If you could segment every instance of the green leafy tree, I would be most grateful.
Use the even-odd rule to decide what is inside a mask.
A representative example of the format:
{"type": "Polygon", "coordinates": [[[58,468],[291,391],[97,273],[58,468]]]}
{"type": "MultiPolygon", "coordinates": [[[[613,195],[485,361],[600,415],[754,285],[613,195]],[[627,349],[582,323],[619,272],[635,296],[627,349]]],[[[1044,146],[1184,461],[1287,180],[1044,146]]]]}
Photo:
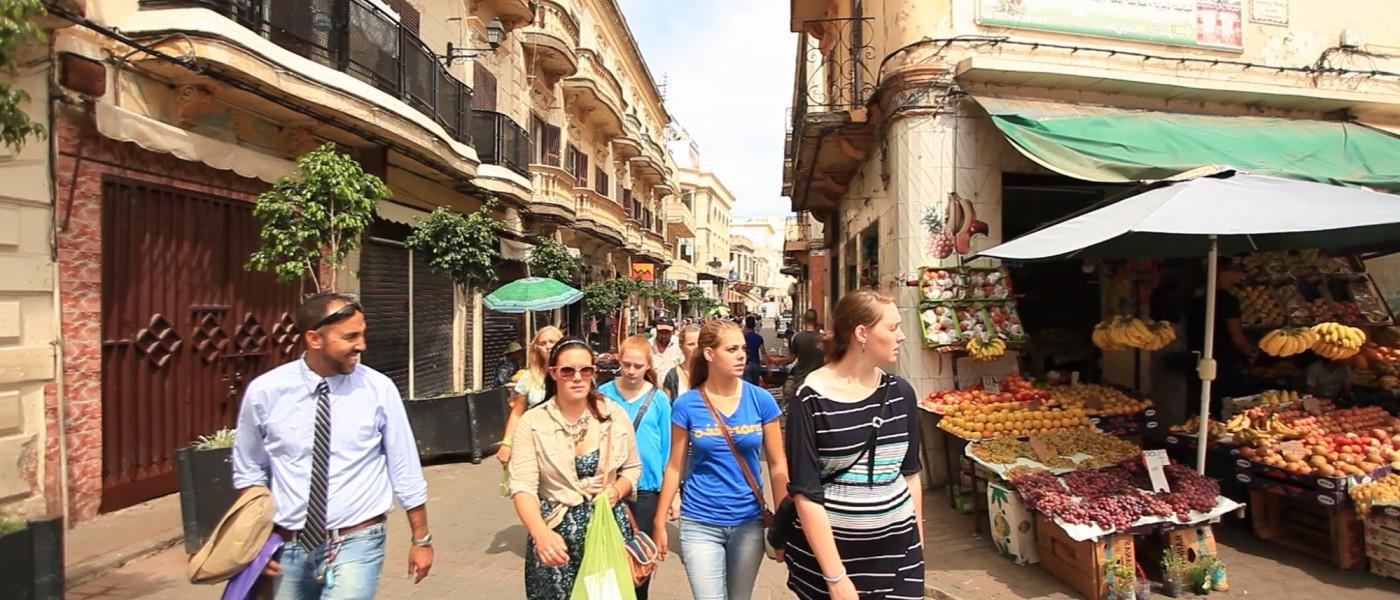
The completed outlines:
{"type": "Polygon", "coordinates": [[[718,299],[712,298],[706,295],[704,288],[699,286],[691,286],[688,290],[688,295],[695,307],[697,314],[702,317],[707,315],[714,309],[721,305],[718,299]]]}
{"type": "Polygon", "coordinates": [[[274,273],[279,280],[286,282],[311,279],[318,290],[337,290],[337,270],[348,254],[359,247],[361,236],[374,220],[379,200],[390,197],[390,190],[379,177],[364,171],[360,164],[348,155],[338,152],[333,144],[327,143],[297,159],[297,174],[280,178],[271,189],[258,197],[253,213],[261,223],[261,247],[251,255],[248,264],[250,268],[274,273]],[[322,264],[330,267],[329,280],[323,285],[317,269],[322,264]]]}
{"type": "Polygon", "coordinates": [[[681,302],[679,292],[673,288],[664,286],[656,288],[658,291],[656,296],[663,308],[674,313],[679,313],[680,305],[681,302]]]}
{"type": "Polygon", "coordinates": [[[406,245],[413,250],[426,253],[430,267],[436,272],[469,289],[482,289],[497,281],[496,266],[500,261],[497,236],[503,224],[493,215],[497,204],[496,199],[490,199],[474,212],[464,215],[445,207],[439,207],[406,239],[406,245]]]}
{"type": "Polygon", "coordinates": [[[29,95],[22,90],[12,88],[9,79],[15,75],[17,70],[16,60],[19,49],[27,43],[43,42],[45,38],[43,31],[37,25],[36,18],[46,13],[40,0],[0,0],[0,142],[19,153],[28,137],[45,135],[43,127],[30,119],[20,106],[30,101],[29,95]]]}
{"type": "Polygon", "coordinates": [[[544,238],[531,252],[527,263],[532,276],[552,278],[563,282],[570,283],[574,281],[581,269],[581,261],[570,253],[567,248],[552,238],[544,238]]]}

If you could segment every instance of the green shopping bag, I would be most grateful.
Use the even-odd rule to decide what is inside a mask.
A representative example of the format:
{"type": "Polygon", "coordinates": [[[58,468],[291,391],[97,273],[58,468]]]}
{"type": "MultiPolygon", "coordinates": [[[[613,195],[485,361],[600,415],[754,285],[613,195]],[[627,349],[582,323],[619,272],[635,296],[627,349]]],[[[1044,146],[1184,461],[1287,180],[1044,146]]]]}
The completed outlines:
{"type": "Polygon", "coordinates": [[[624,545],[624,540],[617,521],[605,495],[600,493],[594,500],[594,509],[585,535],[583,556],[571,595],[571,600],[635,600],[635,590],[632,583],[630,563],[624,545]]]}

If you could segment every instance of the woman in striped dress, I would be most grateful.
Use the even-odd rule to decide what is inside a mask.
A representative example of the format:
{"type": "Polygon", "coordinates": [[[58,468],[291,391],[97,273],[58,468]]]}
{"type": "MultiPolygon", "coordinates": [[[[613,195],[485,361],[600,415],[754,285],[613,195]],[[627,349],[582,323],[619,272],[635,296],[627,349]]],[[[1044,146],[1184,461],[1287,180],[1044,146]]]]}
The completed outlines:
{"type": "Polygon", "coordinates": [[[900,329],[900,315],[891,298],[864,289],[844,296],[835,308],[833,321],[836,325],[827,342],[828,364],[808,375],[787,420],[787,455],[790,475],[789,492],[795,501],[798,517],[797,531],[789,538],[786,557],[789,569],[788,587],[800,598],[833,600],[923,598],[924,569],[917,399],[912,387],[901,378],[885,373],[880,366],[894,363],[905,337],[900,329]]]}

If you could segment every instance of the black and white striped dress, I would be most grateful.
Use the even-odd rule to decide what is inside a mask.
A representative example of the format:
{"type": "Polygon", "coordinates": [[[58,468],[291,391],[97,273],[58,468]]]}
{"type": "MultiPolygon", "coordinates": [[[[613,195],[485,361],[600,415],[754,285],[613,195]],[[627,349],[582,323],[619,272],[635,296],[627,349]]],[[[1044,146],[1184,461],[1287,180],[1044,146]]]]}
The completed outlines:
{"type": "MultiPolygon", "coordinates": [[[[906,380],[884,373],[880,385],[870,397],[854,401],[839,401],[821,396],[809,387],[800,388],[787,420],[787,457],[789,464],[789,493],[800,494],[825,505],[839,554],[848,574],[862,598],[892,599],[924,597],[924,563],[913,500],[904,476],[920,473],[917,397],[906,380]],[[875,418],[880,415],[886,387],[890,385],[886,415],[877,440],[873,476],[866,457],[832,483],[822,486],[821,477],[852,463],[863,450],[875,418]]],[[[790,538],[785,558],[789,569],[788,587],[800,598],[825,599],[830,596],[819,565],[798,522],[797,532],[790,538]]]]}

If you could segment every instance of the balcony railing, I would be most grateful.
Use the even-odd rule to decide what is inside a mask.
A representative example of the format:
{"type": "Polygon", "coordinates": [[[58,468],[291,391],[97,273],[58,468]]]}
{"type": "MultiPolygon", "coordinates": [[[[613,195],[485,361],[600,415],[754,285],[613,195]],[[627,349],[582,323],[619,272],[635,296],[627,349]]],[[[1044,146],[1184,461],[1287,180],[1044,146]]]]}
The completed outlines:
{"type": "Polygon", "coordinates": [[[527,131],[506,115],[500,113],[487,111],[473,111],[471,132],[478,155],[482,163],[502,166],[525,177],[530,177],[528,166],[532,153],[531,140],[527,131]]]}
{"type": "Polygon", "coordinates": [[[538,0],[536,4],[536,14],[533,26],[543,31],[559,36],[563,39],[573,43],[573,47],[577,48],[580,42],[579,26],[577,20],[569,10],[560,4],[552,0],[538,0]]]}
{"type": "Polygon", "coordinates": [[[876,74],[871,72],[869,62],[875,60],[875,51],[871,42],[874,38],[874,18],[866,17],[822,19],[806,21],[800,39],[798,72],[795,80],[798,87],[796,95],[797,104],[792,111],[793,122],[798,129],[807,112],[842,112],[864,107],[870,99],[874,89],[876,74]]]}
{"type": "Polygon", "coordinates": [[[469,122],[472,89],[449,73],[439,61],[437,56],[419,37],[368,0],[140,0],[141,8],[206,8],[229,18],[287,50],[320,64],[344,72],[404,101],[443,126],[453,138],[464,143],[472,143],[469,122]]]}

